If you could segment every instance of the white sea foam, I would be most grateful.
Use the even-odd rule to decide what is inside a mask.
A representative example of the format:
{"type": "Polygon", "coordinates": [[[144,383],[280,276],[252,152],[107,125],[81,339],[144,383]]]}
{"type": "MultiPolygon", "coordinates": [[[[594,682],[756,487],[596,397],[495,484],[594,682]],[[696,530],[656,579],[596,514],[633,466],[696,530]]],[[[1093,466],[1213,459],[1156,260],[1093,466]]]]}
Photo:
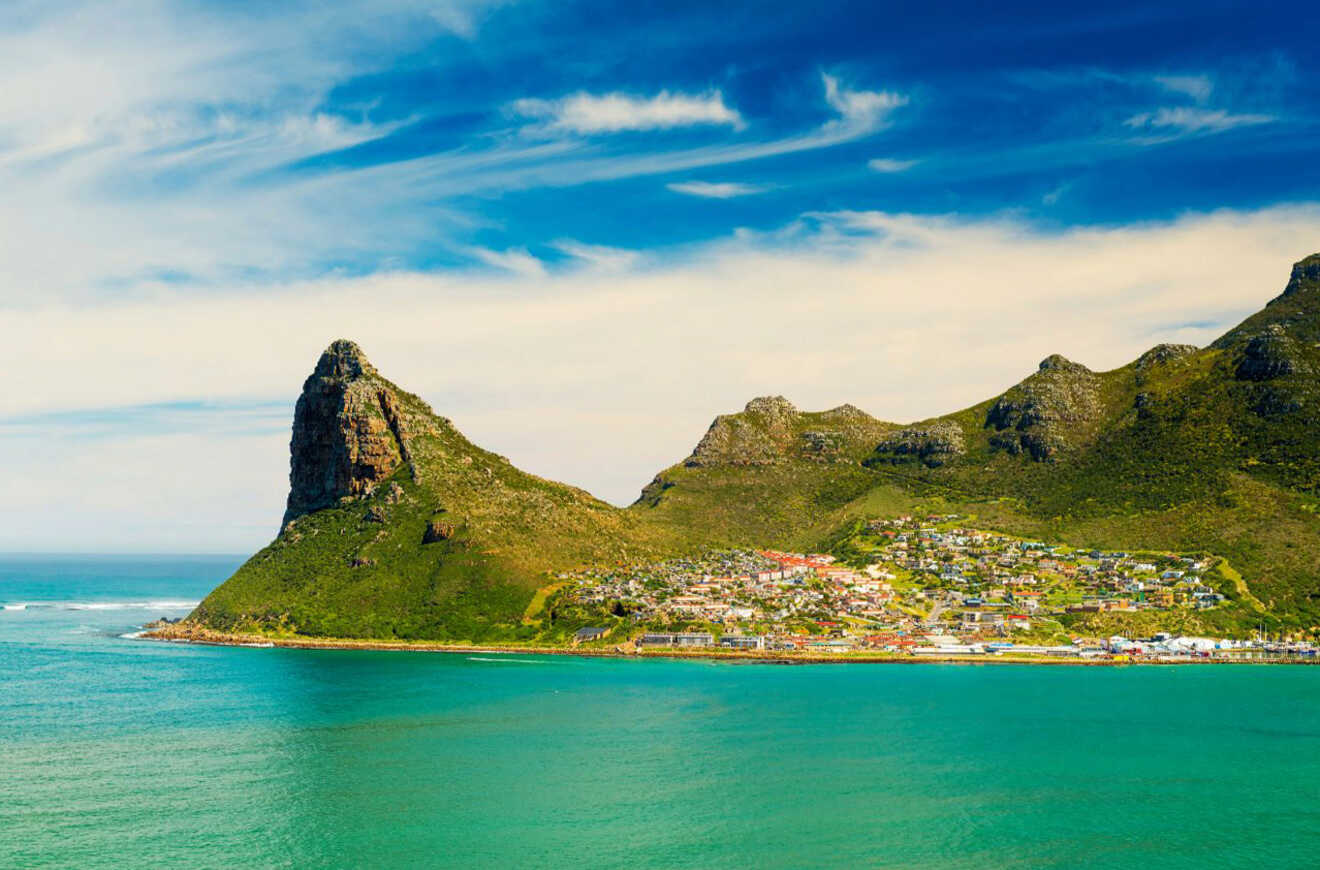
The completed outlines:
{"type": "Polygon", "coordinates": [[[471,656],[466,657],[469,661],[487,662],[512,663],[539,664],[550,664],[548,662],[537,660],[530,660],[506,658],[490,658],[471,656]]]}
{"type": "Polygon", "coordinates": [[[4,610],[18,611],[32,609],[49,609],[78,611],[119,610],[190,610],[198,605],[198,601],[170,600],[146,600],[144,601],[113,601],[97,602],[75,601],[45,601],[8,603],[3,605],[4,610]]]}

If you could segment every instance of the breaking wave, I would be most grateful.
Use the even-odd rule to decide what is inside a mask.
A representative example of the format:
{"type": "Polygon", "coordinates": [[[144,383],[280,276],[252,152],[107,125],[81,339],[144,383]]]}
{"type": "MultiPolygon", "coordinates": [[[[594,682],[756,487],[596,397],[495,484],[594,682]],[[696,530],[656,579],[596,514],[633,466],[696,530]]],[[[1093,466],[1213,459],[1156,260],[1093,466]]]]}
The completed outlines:
{"type": "Polygon", "coordinates": [[[118,601],[98,602],[76,601],[45,601],[5,603],[2,608],[7,611],[20,611],[34,609],[46,609],[80,611],[115,610],[189,610],[196,607],[201,602],[178,600],[147,600],[143,601],[118,601]]]}

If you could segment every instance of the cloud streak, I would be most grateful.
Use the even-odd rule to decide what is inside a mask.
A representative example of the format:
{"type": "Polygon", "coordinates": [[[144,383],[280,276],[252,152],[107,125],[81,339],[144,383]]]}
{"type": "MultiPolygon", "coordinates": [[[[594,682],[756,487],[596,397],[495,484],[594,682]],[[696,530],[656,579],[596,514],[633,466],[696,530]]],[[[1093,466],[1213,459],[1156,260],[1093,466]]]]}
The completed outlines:
{"type": "Polygon", "coordinates": [[[873,158],[867,162],[867,166],[873,171],[883,173],[901,173],[915,166],[920,161],[914,160],[905,160],[890,158],[873,158]]]}
{"type": "Polygon", "coordinates": [[[751,195],[763,192],[765,188],[757,185],[734,182],[717,182],[689,181],[671,183],[667,185],[668,189],[674,192],[697,197],[719,199],[727,199],[751,195]]]}
{"type": "Polygon", "coordinates": [[[650,97],[639,97],[619,92],[597,95],[581,92],[554,100],[527,98],[516,100],[510,107],[515,115],[541,120],[538,130],[554,132],[567,132],[587,135],[639,131],[662,130],[693,126],[712,125],[742,129],[745,125],[740,113],[725,104],[722,93],[716,90],[701,94],[672,93],[666,90],[650,97]]]}
{"type": "Polygon", "coordinates": [[[1235,128],[1270,123],[1278,119],[1271,115],[1256,113],[1234,113],[1221,109],[1208,109],[1180,106],[1176,107],[1163,107],[1153,112],[1143,112],[1128,118],[1123,122],[1128,127],[1138,129],[1168,130],[1187,134],[1224,132],[1235,128]]]}

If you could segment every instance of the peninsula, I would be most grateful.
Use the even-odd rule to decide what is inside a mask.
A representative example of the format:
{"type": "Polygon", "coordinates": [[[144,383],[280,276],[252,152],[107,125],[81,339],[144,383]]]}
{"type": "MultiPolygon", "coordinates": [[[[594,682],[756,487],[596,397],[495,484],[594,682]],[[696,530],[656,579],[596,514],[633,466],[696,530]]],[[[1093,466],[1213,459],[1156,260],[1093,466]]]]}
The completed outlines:
{"type": "Polygon", "coordinates": [[[885,423],[850,405],[806,413],[781,397],[753,398],[741,412],[716,418],[689,456],[655,476],[630,508],[615,508],[572,486],[538,478],[468,441],[453,423],[379,373],[356,344],[341,339],[328,346],[305,383],[294,414],[288,504],[278,535],[181,622],[157,629],[156,637],[305,645],[459,646],[593,651],[718,650],[764,654],[982,655],[1015,649],[1035,655],[1182,656],[1310,655],[1320,618],[1320,254],[1295,264],[1283,293],[1209,346],[1158,345],[1122,368],[1100,373],[1055,354],[1019,384],[970,408],[912,424],[885,423]]]}

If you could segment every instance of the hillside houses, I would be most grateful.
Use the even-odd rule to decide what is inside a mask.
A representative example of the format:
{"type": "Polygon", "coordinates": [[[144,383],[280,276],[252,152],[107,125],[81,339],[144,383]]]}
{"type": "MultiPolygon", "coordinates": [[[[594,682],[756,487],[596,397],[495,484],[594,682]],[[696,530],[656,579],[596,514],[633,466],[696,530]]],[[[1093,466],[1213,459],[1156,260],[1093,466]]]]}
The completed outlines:
{"type": "Polygon", "coordinates": [[[571,575],[567,600],[621,614],[646,633],[646,646],[694,644],[686,635],[709,636],[711,646],[733,637],[725,647],[738,649],[865,648],[907,649],[911,638],[932,633],[964,643],[1012,643],[1012,638],[1036,631],[1058,632],[1062,615],[1214,608],[1226,599],[1204,580],[1213,561],[1201,557],[1078,550],[963,526],[955,516],[872,520],[843,561],[831,554],[740,550],[713,552],[696,557],[571,575]]]}

